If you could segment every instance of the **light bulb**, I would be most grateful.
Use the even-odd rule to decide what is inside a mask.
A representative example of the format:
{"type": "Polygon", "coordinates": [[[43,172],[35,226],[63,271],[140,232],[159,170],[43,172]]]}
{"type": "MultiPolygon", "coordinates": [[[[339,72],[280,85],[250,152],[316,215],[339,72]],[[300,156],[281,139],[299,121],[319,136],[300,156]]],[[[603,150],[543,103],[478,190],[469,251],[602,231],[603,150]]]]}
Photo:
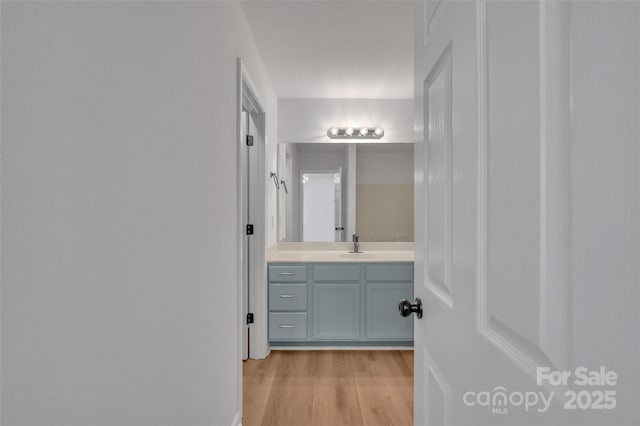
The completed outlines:
{"type": "Polygon", "coordinates": [[[368,134],[369,130],[366,128],[362,128],[359,130],[359,134],[362,136],[366,136],[368,134]]]}
{"type": "Polygon", "coordinates": [[[346,129],[345,134],[348,136],[352,136],[354,131],[353,128],[350,127],[346,129]]]}
{"type": "Polygon", "coordinates": [[[337,136],[339,132],[338,128],[334,127],[333,127],[329,129],[329,134],[332,136],[337,136]]]}
{"type": "Polygon", "coordinates": [[[375,128],[374,134],[379,137],[381,137],[384,133],[384,131],[380,128],[375,128]]]}

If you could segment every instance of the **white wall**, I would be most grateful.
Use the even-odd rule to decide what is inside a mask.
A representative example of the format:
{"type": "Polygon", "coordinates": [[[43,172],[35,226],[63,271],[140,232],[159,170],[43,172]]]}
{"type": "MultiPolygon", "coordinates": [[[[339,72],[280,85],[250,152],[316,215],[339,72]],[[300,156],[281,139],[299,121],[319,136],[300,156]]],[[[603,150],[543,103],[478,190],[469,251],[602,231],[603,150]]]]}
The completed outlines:
{"type": "Polygon", "coordinates": [[[267,133],[265,151],[265,169],[267,174],[264,176],[265,194],[265,246],[270,247],[278,241],[278,191],[269,176],[269,172],[273,171],[277,173],[278,167],[277,136],[277,98],[274,96],[269,96],[265,108],[269,109],[266,113],[267,121],[267,133]]]}
{"type": "Polygon", "coordinates": [[[279,204],[278,208],[279,220],[279,232],[278,241],[292,241],[294,234],[298,235],[296,230],[294,233],[294,210],[297,215],[297,205],[294,209],[294,198],[296,195],[298,178],[297,173],[294,169],[294,165],[297,164],[297,149],[295,144],[278,144],[278,170],[279,178],[285,181],[286,190],[281,186],[279,193],[279,204]]]}
{"type": "MultiPolygon", "coordinates": [[[[120,2],[116,3],[2,2],[2,319],[2,425],[185,425],[229,425],[240,411],[239,375],[240,365],[237,300],[236,125],[236,56],[242,56],[268,112],[268,141],[276,142],[276,99],[237,2],[120,2]]],[[[267,148],[268,161],[275,162],[275,143],[267,148]]]]}
{"type": "Polygon", "coordinates": [[[329,128],[335,126],[378,126],[384,128],[385,134],[381,141],[387,143],[395,142],[409,143],[414,141],[413,107],[413,99],[279,99],[278,104],[279,122],[279,142],[328,142],[333,141],[325,134],[329,128]]]}

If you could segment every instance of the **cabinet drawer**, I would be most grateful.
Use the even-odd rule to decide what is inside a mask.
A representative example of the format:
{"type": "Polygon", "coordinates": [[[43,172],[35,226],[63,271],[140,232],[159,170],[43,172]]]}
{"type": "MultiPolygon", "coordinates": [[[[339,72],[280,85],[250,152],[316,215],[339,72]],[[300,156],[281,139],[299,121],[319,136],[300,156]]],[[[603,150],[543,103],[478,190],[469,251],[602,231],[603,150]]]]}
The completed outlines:
{"type": "Polygon", "coordinates": [[[306,339],[307,335],[307,313],[269,313],[269,340],[297,340],[306,339]]]}
{"type": "Polygon", "coordinates": [[[365,279],[369,282],[408,282],[413,281],[413,264],[402,264],[400,265],[368,265],[365,269],[365,279]]]}
{"type": "Polygon", "coordinates": [[[312,266],[312,278],[314,282],[355,282],[360,281],[360,265],[323,265],[321,266],[312,266]]]}
{"type": "Polygon", "coordinates": [[[270,265],[269,268],[268,278],[270,282],[306,282],[307,278],[307,266],[276,266],[270,265]]]}
{"type": "Polygon", "coordinates": [[[274,311],[303,311],[307,309],[307,284],[269,284],[269,310],[274,311]]]}

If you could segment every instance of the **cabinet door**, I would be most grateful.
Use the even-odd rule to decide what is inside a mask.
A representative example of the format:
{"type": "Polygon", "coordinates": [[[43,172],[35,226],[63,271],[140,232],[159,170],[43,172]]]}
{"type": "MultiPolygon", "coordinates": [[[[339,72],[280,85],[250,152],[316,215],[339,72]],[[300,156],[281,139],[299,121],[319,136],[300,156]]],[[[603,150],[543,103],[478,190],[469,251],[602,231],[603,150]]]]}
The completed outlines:
{"type": "Polygon", "coordinates": [[[370,340],[413,340],[413,316],[406,317],[402,317],[398,310],[398,304],[401,299],[405,299],[412,300],[413,292],[413,283],[366,283],[366,338],[370,340]]]}
{"type": "Polygon", "coordinates": [[[359,340],[360,329],[359,325],[360,319],[360,284],[331,283],[333,284],[313,284],[313,338],[320,340],[359,340]]]}

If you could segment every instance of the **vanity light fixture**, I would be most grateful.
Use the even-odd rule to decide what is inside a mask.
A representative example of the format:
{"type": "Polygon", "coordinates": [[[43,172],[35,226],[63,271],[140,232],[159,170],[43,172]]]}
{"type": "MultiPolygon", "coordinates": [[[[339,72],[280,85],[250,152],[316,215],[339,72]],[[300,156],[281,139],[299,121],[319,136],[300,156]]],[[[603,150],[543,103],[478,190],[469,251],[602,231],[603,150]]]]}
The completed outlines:
{"type": "Polygon", "coordinates": [[[381,139],[384,135],[384,129],[377,127],[360,127],[356,128],[350,127],[331,127],[327,132],[327,136],[332,139],[381,139]]]}

